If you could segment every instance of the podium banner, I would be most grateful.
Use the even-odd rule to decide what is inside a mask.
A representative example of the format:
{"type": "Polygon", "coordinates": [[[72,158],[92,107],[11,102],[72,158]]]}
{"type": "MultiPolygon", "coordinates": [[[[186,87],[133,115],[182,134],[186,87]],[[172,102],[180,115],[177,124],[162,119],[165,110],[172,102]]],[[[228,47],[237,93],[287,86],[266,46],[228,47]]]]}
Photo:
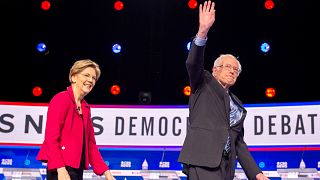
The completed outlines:
{"type": "MultiPolygon", "coordinates": [[[[188,106],[145,106],[103,105],[91,105],[92,122],[93,122],[97,144],[103,146],[182,146],[186,134],[188,117],[188,106]]],[[[245,121],[245,134],[244,138],[249,146],[295,145],[320,145],[320,102],[318,103],[313,103],[249,105],[245,105],[248,112],[245,121]]],[[[0,102],[0,142],[3,144],[21,144],[40,145],[43,141],[45,130],[47,108],[47,104],[0,102]]]]}

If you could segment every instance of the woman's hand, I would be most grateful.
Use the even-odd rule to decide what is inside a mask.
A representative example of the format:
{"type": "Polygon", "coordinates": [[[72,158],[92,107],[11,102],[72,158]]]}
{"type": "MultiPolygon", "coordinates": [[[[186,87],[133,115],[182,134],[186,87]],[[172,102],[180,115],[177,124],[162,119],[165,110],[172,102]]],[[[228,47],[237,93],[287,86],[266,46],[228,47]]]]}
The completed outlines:
{"type": "Polygon", "coordinates": [[[106,180],[116,180],[111,173],[110,170],[107,170],[104,174],[106,178],[106,180]]]}
{"type": "Polygon", "coordinates": [[[58,180],[71,180],[70,176],[69,176],[68,172],[65,167],[60,167],[62,168],[57,168],[58,178],[58,180]]]}

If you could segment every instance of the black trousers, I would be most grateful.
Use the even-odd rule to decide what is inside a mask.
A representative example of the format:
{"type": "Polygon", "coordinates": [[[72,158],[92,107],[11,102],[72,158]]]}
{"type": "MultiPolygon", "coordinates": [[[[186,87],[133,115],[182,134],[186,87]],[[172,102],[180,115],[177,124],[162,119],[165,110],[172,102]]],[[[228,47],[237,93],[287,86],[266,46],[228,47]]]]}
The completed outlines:
{"type": "Polygon", "coordinates": [[[183,171],[187,176],[187,180],[233,180],[234,176],[235,175],[231,175],[231,171],[230,166],[231,168],[231,163],[229,157],[227,156],[222,156],[222,158],[220,166],[213,168],[197,166],[190,165],[186,166],[184,165],[183,171]]]}
{"type": "MultiPolygon", "coordinates": [[[[70,176],[71,180],[83,180],[83,169],[77,169],[67,166],[66,165],[66,170],[67,170],[70,176]]],[[[47,168],[47,178],[45,179],[50,180],[58,180],[58,174],[56,170],[54,171],[49,171],[47,168]]]]}

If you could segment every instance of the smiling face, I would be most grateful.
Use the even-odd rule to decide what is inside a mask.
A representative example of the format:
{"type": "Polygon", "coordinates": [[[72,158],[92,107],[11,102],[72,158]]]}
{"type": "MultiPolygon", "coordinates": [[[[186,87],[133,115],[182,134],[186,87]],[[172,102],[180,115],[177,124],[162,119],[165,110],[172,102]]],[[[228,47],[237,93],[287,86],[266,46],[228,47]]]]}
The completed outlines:
{"type": "Polygon", "coordinates": [[[212,74],[222,86],[226,89],[227,89],[233,85],[234,85],[238,77],[241,68],[239,63],[236,58],[230,55],[225,55],[219,58],[222,58],[216,63],[215,64],[212,70],[212,74]]]}
{"type": "Polygon", "coordinates": [[[88,94],[93,88],[96,83],[97,79],[97,75],[95,69],[91,67],[88,67],[78,73],[73,75],[72,78],[73,85],[77,91],[81,96],[84,96],[88,94]]]}
{"type": "Polygon", "coordinates": [[[72,86],[76,101],[80,100],[91,91],[99,78],[101,74],[101,71],[98,64],[93,61],[89,59],[82,59],[84,60],[79,60],[74,63],[70,70],[69,75],[69,80],[72,86]]]}

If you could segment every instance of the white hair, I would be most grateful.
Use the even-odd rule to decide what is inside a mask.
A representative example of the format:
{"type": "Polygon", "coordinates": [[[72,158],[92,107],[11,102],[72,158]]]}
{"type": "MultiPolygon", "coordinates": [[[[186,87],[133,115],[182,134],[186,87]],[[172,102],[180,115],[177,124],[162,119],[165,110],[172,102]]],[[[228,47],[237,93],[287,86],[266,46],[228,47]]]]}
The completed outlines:
{"type": "Polygon", "coordinates": [[[222,65],[222,60],[226,57],[230,57],[236,60],[238,64],[239,68],[239,72],[243,71],[242,70],[242,67],[239,61],[236,57],[231,54],[221,54],[214,62],[214,63],[213,67],[217,67],[222,65]]]}

